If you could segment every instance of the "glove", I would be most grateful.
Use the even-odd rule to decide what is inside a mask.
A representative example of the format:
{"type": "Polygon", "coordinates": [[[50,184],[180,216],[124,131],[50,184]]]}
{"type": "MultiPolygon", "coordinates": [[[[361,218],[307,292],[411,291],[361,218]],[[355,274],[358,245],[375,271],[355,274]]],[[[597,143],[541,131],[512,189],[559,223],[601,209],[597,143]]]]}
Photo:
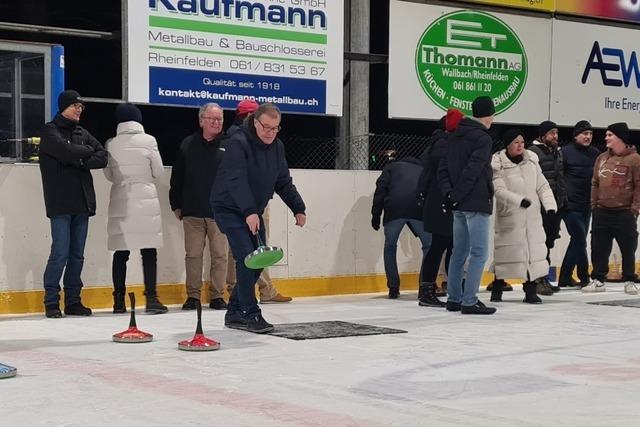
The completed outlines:
{"type": "Polygon", "coordinates": [[[374,230],[377,231],[380,229],[380,220],[379,216],[378,218],[373,217],[371,221],[371,225],[374,230]]]}
{"type": "Polygon", "coordinates": [[[525,209],[531,206],[531,201],[526,198],[525,198],[521,201],[520,206],[520,207],[525,208],[525,209]]]}
{"type": "Polygon", "coordinates": [[[446,213],[453,211],[458,205],[458,203],[452,200],[451,193],[447,193],[447,194],[443,203],[442,204],[442,211],[446,213]]]}
{"type": "Polygon", "coordinates": [[[556,212],[556,210],[550,209],[552,210],[548,210],[546,213],[550,215],[553,214],[557,213],[556,212]]]}

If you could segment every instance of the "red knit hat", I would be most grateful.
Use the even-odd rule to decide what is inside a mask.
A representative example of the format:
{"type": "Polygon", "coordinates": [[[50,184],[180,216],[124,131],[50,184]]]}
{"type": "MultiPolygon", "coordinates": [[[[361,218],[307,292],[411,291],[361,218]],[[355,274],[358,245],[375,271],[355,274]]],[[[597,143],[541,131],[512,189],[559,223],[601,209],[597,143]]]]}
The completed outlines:
{"type": "Polygon", "coordinates": [[[259,108],[259,104],[254,100],[250,99],[245,99],[241,101],[240,101],[238,105],[237,104],[236,113],[239,115],[247,115],[253,113],[259,108]]]}
{"type": "Polygon", "coordinates": [[[464,118],[464,114],[460,111],[456,109],[451,108],[447,110],[445,124],[446,122],[446,131],[451,132],[456,130],[460,122],[464,118]]]}

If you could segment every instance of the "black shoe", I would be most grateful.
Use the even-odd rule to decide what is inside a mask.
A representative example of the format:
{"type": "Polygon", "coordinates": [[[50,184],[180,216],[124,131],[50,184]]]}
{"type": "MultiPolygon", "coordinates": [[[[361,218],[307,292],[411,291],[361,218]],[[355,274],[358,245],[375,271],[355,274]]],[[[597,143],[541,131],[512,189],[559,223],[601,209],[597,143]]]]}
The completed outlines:
{"type": "Polygon", "coordinates": [[[496,313],[496,308],[492,307],[488,307],[483,304],[479,299],[475,304],[470,306],[462,305],[461,308],[461,314],[469,314],[490,315],[496,313]]]}
{"type": "Polygon", "coordinates": [[[509,284],[510,283],[504,282],[503,289],[504,292],[508,292],[513,291],[513,287],[509,284]]]}
{"type": "Polygon", "coordinates": [[[537,286],[535,282],[525,282],[523,285],[523,289],[525,293],[525,297],[523,302],[531,304],[542,304],[542,300],[537,296],[537,292],[536,288],[537,286]]]}
{"type": "Polygon", "coordinates": [[[504,288],[504,287],[506,283],[504,280],[498,279],[492,282],[487,288],[491,287],[491,296],[490,301],[493,302],[502,302],[502,296],[504,288]]]}
{"type": "Polygon", "coordinates": [[[86,307],[80,302],[79,302],[65,307],[64,311],[65,315],[84,316],[90,316],[92,315],[92,311],[90,308],[86,307]]]}
{"type": "Polygon", "coordinates": [[[542,295],[549,296],[553,295],[554,292],[549,282],[544,279],[538,279],[533,283],[536,283],[536,290],[538,294],[542,295]]]}
{"type": "Polygon", "coordinates": [[[216,310],[223,310],[227,309],[227,305],[223,298],[216,298],[212,300],[211,301],[209,305],[210,308],[216,310]]]}
{"type": "Polygon", "coordinates": [[[445,307],[447,303],[441,301],[437,298],[435,288],[436,284],[432,282],[425,282],[420,284],[419,297],[419,306],[434,307],[445,307]]]}
{"type": "Polygon", "coordinates": [[[151,314],[163,314],[168,312],[168,308],[164,305],[158,300],[157,296],[146,296],[146,305],[145,312],[151,314]]]}
{"type": "Polygon", "coordinates": [[[114,300],[113,311],[114,314],[126,313],[127,311],[125,303],[125,295],[120,293],[115,293],[114,291],[113,296],[114,300]]]}
{"type": "Polygon", "coordinates": [[[244,317],[240,312],[234,312],[228,311],[225,315],[224,322],[225,327],[234,329],[247,330],[247,321],[244,317]]]}
{"type": "Polygon", "coordinates": [[[558,282],[558,287],[562,288],[569,287],[577,287],[579,286],[579,282],[575,281],[572,277],[570,280],[562,280],[558,282]]]}
{"type": "Polygon", "coordinates": [[[452,312],[457,312],[461,311],[461,303],[460,303],[448,301],[446,303],[446,310],[452,312]]]}
{"type": "Polygon", "coordinates": [[[399,293],[399,288],[395,288],[395,287],[393,288],[389,288],[388,294],[388,298],[391,299],[396,299],[399,297],[400,291],[399,293]]]}
{"type": "Polygon", "coordinates": [[[49,305],[45,305],[45,316],[48,318],[62,318],[63,316],[58,304],[53,304],[49,305]]]}
{"type": "Polygon", "coordinates": [[[196,304],[197,304],[199,300],[195,298],[189,297],[188,297],[182,307],[182,310],[195,310],[196,308],[196,304]]]}
{"type": "Polygon", "coordinates": [[[274,326],[270,324],[263,318],[261,314],[257,314],[247,318],[247,331],[255,333],[265,333],[273,331],[274,326]]]}

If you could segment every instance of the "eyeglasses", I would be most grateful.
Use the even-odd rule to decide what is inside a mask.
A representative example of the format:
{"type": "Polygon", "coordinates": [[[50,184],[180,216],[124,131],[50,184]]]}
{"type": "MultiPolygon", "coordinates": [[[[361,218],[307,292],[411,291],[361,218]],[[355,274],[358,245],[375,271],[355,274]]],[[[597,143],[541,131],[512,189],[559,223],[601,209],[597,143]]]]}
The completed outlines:
{"type": "Polygon", "coordinates": [[[76,109],[82,110],[81,111],[86,109],[85,105],[82,103],[78,103],[80,102],[70,105],[73,107],[76,109]]]}
{"type": "Polygon", "coordinates": [[[281,126],[273,127],[269,127],[264,125],[263,123],[256,119],[255,121],[259,123],[265,132],[269,133],[274,132],[278,132],[282,130],[281,126]]]}
{"type": "Polygon", "coordinates": [[[211,117],[202,117],[202,120],[206,120],[211,122],[214,123],[223,123],[223,118],[211,117]]]}

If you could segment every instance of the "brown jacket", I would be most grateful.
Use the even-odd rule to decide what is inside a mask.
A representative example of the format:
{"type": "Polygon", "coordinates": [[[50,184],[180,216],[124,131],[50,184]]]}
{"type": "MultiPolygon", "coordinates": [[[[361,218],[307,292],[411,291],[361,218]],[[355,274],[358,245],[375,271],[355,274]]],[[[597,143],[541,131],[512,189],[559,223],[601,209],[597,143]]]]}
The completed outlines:
{"type": "Polygon", "coordinates": [[[630,147],[622,155],[614,155],[610,150],[603,153],[596,159],[592,180],[591,199],[591,207],[615,210],[631,210],[633,214],[637,216],[640,209],[640,157],[635,147],[630,147]]]}

